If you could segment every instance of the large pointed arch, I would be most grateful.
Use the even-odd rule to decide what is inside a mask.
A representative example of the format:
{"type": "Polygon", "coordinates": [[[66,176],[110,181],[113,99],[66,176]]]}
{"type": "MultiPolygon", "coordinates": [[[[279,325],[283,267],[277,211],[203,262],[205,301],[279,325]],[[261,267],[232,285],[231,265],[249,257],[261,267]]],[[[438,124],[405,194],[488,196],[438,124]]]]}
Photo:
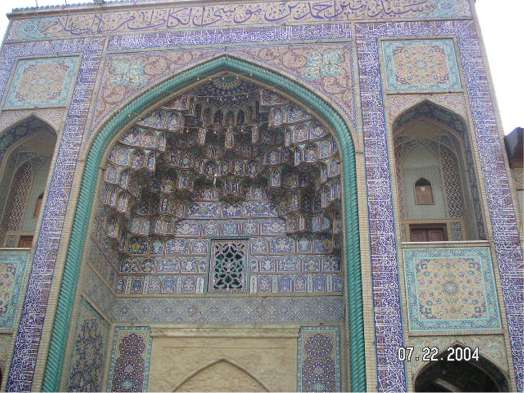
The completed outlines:
{"type": "Polygon", "coordinates": [[[333,132],[338,143],[343,165],[344,212],[345,230],[343,254],[346,262],[346,279],[348,303],[348,327],[350,338],[350,374],[352,391],[362,391],[366,390],[361,268],[355,151],[350,131],[344,120],[327,102],[299,84],[275,72],[236,58],[224,55],[196,66],[180,73],[150,89],[129,103],[105,124],[93,140],[88,152],[81,182],[79,195],[72,227],[53,325],[42,387],[44,391],[60,391],[60,382],[66,346],[76,289],[79,281],[80,263],[94,200],[99,168],[105,153],[114,138],[120,131],[133,122],[144,112],[168,97],[193,85],[202,79],[224,71],[233,72],[252,80],[273,87],[306,107],[326,123],[333,132]]]}

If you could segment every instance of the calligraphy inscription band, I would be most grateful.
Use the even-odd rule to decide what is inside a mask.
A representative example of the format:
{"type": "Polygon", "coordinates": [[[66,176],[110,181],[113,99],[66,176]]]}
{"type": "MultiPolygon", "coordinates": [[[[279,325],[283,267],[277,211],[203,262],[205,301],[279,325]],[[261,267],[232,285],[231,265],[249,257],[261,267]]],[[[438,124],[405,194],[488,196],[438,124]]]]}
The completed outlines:
{"type": "Polygon", "coordinates": [[[326,1],[312,0],[307,1],[273,2],[258,2],[247,4],[224,4],[209,6],[154,8],[116,12],[109,10],[107,12],[74,14],[60,17],[54,16],[13,21],[8,40],[26,40],[98,35],[154,30],[187,28],[248,26],[326,22],[341,22],[358,19],[401,19],[444,18],[455,17],[466,18],[471,16],[468,0],[455,0],[451,2],[436,0],[336,0],[326,1]]]}

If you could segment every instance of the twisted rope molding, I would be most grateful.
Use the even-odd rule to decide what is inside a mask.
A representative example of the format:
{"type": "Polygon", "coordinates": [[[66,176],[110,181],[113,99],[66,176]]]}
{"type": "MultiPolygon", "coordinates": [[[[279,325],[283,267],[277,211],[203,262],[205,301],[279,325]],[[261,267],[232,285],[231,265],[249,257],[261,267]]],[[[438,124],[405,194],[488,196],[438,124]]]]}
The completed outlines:
{"type": "Polygon", "coordinates": [[[345,245],[343,252],[346,263],[346,269],[348,301],[348,324],[350,339],[350,391],[359,392],[366,390],[366,380],[360,246],[355,156],[355,150],[350,131],[342,117],[327,102],[297,83],[275,72],[230,56],[224,55],[185,71],[159,84],[128,104],[111,118],[98,134],[89,150],[83,174],[60,288],[42,387],[43,391],[59,391],[63,368],[68,334],[80,272],[80,265],[95,195],[99,168],[104,154],[112,139],[125,127],[136,119],[140,114],[160,101],[193,84],[200,79],[209,77],[221,71],[231,71],[251,79],[277,88],[312,110],[329,125],[334,132],[338,142],[343,164],[343,203],[345,219],[345,245]]]}

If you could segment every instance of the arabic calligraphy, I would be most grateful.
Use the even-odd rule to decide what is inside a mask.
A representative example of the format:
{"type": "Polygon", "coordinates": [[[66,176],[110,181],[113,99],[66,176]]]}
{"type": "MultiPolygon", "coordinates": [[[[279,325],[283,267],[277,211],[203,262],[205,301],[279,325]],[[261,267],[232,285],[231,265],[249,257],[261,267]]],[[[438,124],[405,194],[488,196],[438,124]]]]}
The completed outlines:
{"type": "Polygon", "coordinates": [[[8,40],[23,40],[106,34],[126,32],[211,27],[231,27],[247,25],[273,25],[322,22],[331,21],[347,21],[357,19],[382,18],[424,18],[469,17],[470,12],[467,0],[444,1],[440,0],[312,0],[306,1],[267,2],[243,4],[206,5],[190,7],[146,8],[116,12],[109,10],[97,13],[86,13],[26,19],[13,21],[8,40]]]}

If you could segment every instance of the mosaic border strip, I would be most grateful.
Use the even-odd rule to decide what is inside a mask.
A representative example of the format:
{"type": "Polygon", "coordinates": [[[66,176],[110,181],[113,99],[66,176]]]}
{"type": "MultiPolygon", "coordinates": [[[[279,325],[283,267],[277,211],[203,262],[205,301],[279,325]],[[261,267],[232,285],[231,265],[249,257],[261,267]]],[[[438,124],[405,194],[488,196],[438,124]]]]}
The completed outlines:
{"type": "MultiPolygon", "coordinates": [[[[103,48],[103,39],[79,39],[66,41],[44,41],[37,44],[28,44],[4,45],[1,53],[0,74],[0,95],[4,96],[8,78],[18,57],[32,57],[72,55],[81,56],[80,68],[78,73],[61,139],[59,143],[54,172],[51,176],[47,200],[51,202],[45,204],[41,227],[36,243],[20,321],[18,328],[6,387],[6,391],[27,391],[31,390],[49,297],[59,245],[70,195],[74,173],[79,156],[83,133],[89,108],[89,100],[93,90],[100,61],[100,55],[103,48]]],[[[65,347],[65,342],[60,345],[65,347]]]]}
{"type": "Polygon", "coordinates": [[[499,134],[496,115],[478,35],[473,21],[407,22],[356,24],[357,53],[360,73],[361,101],[363,113],[365,156],[368,193],[369,229],[371,252],[373,297],[377,351],[377,374],[379,391],[406,391],[406,367],[396,359],[396,351],[403,343],[403,334],[399,279],[399,267],[395,231],[393,203],[390,196],[392,191],[390,163],[383,158],[388,156],[387,131],[379,58],[379,39],[384,38],[404,38],[408,37],[427,38],[455,36],[460,51],[459,60],[464,71],[466,88],[469,95],[475,136],[480,156],[481,167],[488,204],[505,305],[518,390],[524,390],[524,352],[517,349],[524,347],[524,316],[522,310],[524,296],[521,290],[524,286],[523,261],[514,206],[508,207],[506,202],[512,200],[511,191],[505,164],[503,141],[499,134]]]}
{"type": "Polygon", "coordinates": [[[336,322],[343,322],[345,318],[345,302],[342,296],[290,296],[262,297],[240,296],[242,297],[196,298],[186,298],[180,297],[147,299],[125,298],[117,299],[112,308],[112,315],[116,322],[123,324],[192,324],[203,325],[208,324],[231,325],[276,324],[292,324],[336,322]]]}
{"type": "Polygon", "coordinates": [[[181,88],[188,87],[199,78],[204,78],[224,70],[229,70],[279,88],[323,116],[337,135],[343,163],[344,179],[346,242],[347,246],[344,250],[347,263],[347,276],[349,292],[349,306],[348,325],[350,330],[351,352],[351,381],[353,390],[365,390],[366,385],[363,322],[361,269],[355,159],[355,153],[349,130],[342,119],[329,104],[301,86],[277,73],[229,56],[222,56],[181,73],[145,93],[116,114],[98,134],[87,157],[70,241],[68,249],[53,331],[51,339],[43,386],[44,390],[57,391],[64,351],[64,344],[69,328],[71,311],[73,306],[69,299],[73,298],[79,279],[79,262],[86,238],[87,225],[92,211],[98,168],[105,150],[115,134],[142,112],[159,100],[165,98],[181,88]]]}

